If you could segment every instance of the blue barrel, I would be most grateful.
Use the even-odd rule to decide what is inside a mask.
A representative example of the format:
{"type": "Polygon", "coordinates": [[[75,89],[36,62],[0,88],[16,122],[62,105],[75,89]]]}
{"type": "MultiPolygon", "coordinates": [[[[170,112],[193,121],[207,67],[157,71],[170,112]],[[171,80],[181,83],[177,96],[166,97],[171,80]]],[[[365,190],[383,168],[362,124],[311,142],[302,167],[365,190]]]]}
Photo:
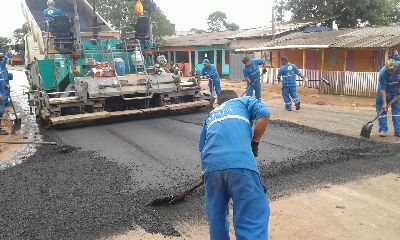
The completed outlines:
{"type": "Polygon", "coordinates": [[[115,64],[115,69],[117,76],[125,76],[125,64],[124,60],[120,58],[117,58],[114,60],[115,64]]]}

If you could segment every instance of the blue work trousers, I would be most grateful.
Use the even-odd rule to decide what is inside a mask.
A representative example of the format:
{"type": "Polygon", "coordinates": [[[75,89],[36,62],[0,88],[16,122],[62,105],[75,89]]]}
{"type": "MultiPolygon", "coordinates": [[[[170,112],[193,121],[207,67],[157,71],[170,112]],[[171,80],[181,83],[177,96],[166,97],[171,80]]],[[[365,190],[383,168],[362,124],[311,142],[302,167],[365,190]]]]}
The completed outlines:
{"type": "MultiPolygon", "coordinates": [[[[397,100],[396,102],[391,105],[392,113],[392,118],[394,129],[395,134],[400,134],[400,100],[397,100]]],[[[387,133],[388,129],[387,118],[387,112],[385,112],[378,118],[379,126],[379,132],[382,132],[387,133]]],[[[378,114],[382,109],[383,102],[380,93],[378,92],[376,99],[376,110],[378,114]]],[[[387,101],[388,104],[397,94],[398,93],[386,93],[387,97],[386,101],[387,101]]]]}
{"type": "Polygon", "coordinates": [[[297,104],[300,102],[298,95],[297,96],[296,86],[283,86],[282,89],[282,96],[285,104],[285,108],[289,110],[290,109],[292,108],[292,102],[291,100],[292,98],[296,105],[297,104]]]}
{"type": "Polygon", "coordinates": [[[4,97],[3,100],[0,100],[0,119],[2,119],[4,112],[5,104],[4,97]]]}
{"type": "Polygon", "coordinates": [[[247,91],[246,92],[246,96],[253,96],[253,90],[255,93],[255,97],[256,99],[261,100],[261,84],[260,80],[257,80],[251,83],[247,82],[247,86],[246,87],[247,91]]]}
{"type": "Polygon", "coordinates": [[[209,83],[208,83],[210,91],[210,93],[213,93],[215,89],[215,91],[216,95],[219,96],[221,92],[220,80],[218,79],[209,79],[209,83]]]}
{"type": "Polygon", "coordinates": [[[205,173],[205,198],[207,214],[210,227],[210,240],[229,240],[229,229],[228,216],[229,210],[228,203],[232,198],[233,206],[233,221],[235,232],[236,240],[268,240],[268,225],[270,212],[268,199],[265,194],[262,182],[258,173],[254,171],[246,169],[228,169],[226,170],[216,171],[205,173]]]}

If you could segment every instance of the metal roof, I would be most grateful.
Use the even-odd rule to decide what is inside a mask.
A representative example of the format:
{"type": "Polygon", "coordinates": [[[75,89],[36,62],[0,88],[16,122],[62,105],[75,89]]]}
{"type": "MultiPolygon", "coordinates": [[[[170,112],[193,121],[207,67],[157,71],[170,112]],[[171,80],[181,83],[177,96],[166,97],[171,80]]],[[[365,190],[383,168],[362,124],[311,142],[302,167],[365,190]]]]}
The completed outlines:
{"type": "Polygon", "coordinates": [[[164,42],[162,43],[160,47],[166,47],[201,46],[224,45],[229,43],[230,39],[226,39],[226,37],[244,30],[239,30],[237,31],[228,31],[216,32],[198,33],[189,35],[181,36],[173,36],[164,38],[164,42]]]}
{"type": "Polygon", "coordinates": [[[346,34],[342,35],[339,40],[332,44],[330,47],[343,48],[383,48],[392,47],[400,44],[400,26],[391,26],[387,27],[369,27],[361,29],[356,30],[346,34]]]}
{"type": "Polygon", "coordinates": [[[265,50],[280,49],[297,48],[301,49],[314,48],[327,48],[334,43],[339,39],[341,35],[349,33],[355,30],[353,29],[346,29],[344,30],[337,30],[317,32],[309,32],[311,33],[303,32],[298,32],[292,33],[274,40],[265,41],[265,42],[249,48],[236,49],[236,51],[250,51],[265,50]]]}

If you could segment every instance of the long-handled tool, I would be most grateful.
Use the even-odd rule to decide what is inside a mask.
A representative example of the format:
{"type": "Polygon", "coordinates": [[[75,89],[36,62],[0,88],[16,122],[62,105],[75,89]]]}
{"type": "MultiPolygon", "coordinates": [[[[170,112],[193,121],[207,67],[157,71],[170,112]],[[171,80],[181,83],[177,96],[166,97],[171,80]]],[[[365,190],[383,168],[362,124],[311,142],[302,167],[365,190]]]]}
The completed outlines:
{"type": "MultiPolygon", "coordinates": [[[[360,135],[361,137],[370,138],[371,133],[373,126],[373,122],[377,120],[382,114],[386,112],[382,109],[377,115],[375,118],[363,125],[362,129],[361,130],[360,135]]],[[[397,95],[397,96],[388,103],[387,107],[391,106],[394,103],[399,99],[400,99],[400,94],[397,95]]]]}
{"type": "Polygon", "coordinates": [[[13,109],[13,110],[15,117],[11,132],[14,133],[20,130],[21,128],[22,121],[20,117],[17,114],[15,106],[12,100],[11,95],[10,98],[10,103],[13,109]]]}
{"type": "Polygon", "coordinates": [[[6,144],[21,145],[25,144],[30,145],[58,145],[58,143],[54,142],[41,142],[25,141],[0,141],[0,144],[6,144]]]}
{"type": "Polygon", "coordinates": [[[183,201],[185,197],[189,195],[199,188],[199,187],[203,185],[204,183],[203,176],[197,183],[188,189],[178,195],[174,195],[162,198],[155,199],[149,204],[147,205],[151,206],[170,205],[176,204],[177,203],[183,201]]]}

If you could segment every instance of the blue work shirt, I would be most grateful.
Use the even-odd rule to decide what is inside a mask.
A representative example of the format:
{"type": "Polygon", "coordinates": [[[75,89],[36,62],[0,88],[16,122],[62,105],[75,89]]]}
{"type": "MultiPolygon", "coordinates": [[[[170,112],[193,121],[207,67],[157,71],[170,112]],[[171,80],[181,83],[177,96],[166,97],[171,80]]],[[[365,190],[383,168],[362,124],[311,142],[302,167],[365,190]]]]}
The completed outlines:
{"type": "Polygon", "coordinates": [[[399,92],[400,88],[400,61],[395,61],[398,66],[394,74],[390,74],[388,70],[384,67],[380,70],[379,75],[378,93],[379,95],[379,91],[385,90],[386,92],[387,93],[392,94],[396,94],[399,92]]]}
{"type": "Polygon", "coordinates": [[[63,11],[54,7],[50,7],[48,8],[43,11],[43,15],[44,17],[47,21],[51,21],[53,20],[55,16],[61,16],[65,14],[63,11]]]}
{"type": "Polygon", "coordinates": [[[8,74],[8,70],[6,65],[8,61],[12,54],[9,52],[7,53],[6,53],[2,60],[0,62],[0,74],[1,72],[3,74],[2,79],[6,82],[7,86],[9,82],[8,74]]]}
{"type": "Polygon", "coordinates": [[[287,63],[289,64],[283,64],[280,68],[278,72],[278,78],[283,78],[282,81],[282,85],[285,86],[296,86],[296,75],[300,75],[301,73],[301,72],[295,64],[287,63]]]}
{"type": "Polygon", "coordinates": [[[253,59],[252,58],[251,63],[249,66],[245,66],[243,72],[245,79],[249,79],[253,82],[258,81],[260,81],[261,74],[260,73],[259,65],[265,64],[265,60],[261,59],[253,59]]]}
{"type": "Polygon", "coordinates": [[[218,72],[216,68],[213,64],[211,64],[207,67],[203,66],[203,68],[200,74],[206,78],[210,78],[215,81],[216,80],[220,80],[220,78],[218,72]]]}
{"type": "MultiPolygon", "coordinates": [[[[3,98],[7,96],[6,91],[6,85],[8,85],[3,78],[3,74],[0,73],[0,96],[4,97],[3,98]]],[[[4,99],[3,100],[4,102],[4,99]]]]}
{"type": "Polygon", "coordinates": [[[260,101],[252,97],[247,96],[229,100],[212,111],[205,119],[204,125],[201,131],[199,142],[199,149],[203,166],[203,172],[209,172],[237,168],[249,169],[258,172],[256,160],[252,151],[251,143],[253,135],[252,130],[253,121],[270,115],[268,108],[260,101]]]}

